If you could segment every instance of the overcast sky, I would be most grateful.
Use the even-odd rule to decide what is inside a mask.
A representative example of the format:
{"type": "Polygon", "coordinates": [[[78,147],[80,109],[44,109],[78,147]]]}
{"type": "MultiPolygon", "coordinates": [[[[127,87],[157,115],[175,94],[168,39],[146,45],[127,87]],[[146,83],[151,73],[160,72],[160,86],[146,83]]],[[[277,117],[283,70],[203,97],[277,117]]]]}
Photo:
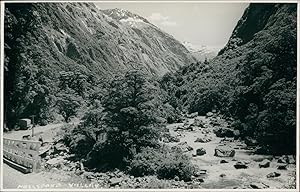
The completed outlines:
{"type": "Polygon", "coordinates": [[[184,2],[180,3],[154,3],[128,2],[124,3],[120,2],[101,2],[96,3],[100,9],[122,8],[123,9],[128,10],[141,16],[149,20],[149,21],[181,41],[188,41],[195,45],[205,45],[209,47],[223,47],[228,40],[235,26],[245,10],[249,3],[188,3],[184,2]]]}

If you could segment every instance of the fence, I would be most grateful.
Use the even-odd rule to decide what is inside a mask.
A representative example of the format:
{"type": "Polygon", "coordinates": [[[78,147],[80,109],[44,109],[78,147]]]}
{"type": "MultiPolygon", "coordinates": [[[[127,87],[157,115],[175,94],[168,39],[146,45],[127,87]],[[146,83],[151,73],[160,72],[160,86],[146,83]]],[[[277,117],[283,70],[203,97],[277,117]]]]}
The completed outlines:
{"type": "Polygon", "coordinates": [[[37,171],[40,167],[41,160],[39,154],[39,150],[41,145],[39,141],[19,140],[18,140],[3,138],[3,153],[4,161],[11,165],[16,169],[20,169],[24,172],[33,172],[37,171]]]}

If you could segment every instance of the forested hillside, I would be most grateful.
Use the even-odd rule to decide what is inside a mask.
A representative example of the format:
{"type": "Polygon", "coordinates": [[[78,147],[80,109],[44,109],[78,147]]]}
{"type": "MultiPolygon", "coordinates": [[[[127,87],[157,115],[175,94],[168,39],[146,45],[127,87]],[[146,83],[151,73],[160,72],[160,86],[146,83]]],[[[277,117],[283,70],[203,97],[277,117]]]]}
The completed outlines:
{"type": "Polygon", "coordinates": [[[169,73],[164,76],[161,81],[161,85],[164,90],[168,91],[172,105],[179,108],[185,109],[189,112],[198,112],[203,115],[212,110],[216,110],[230,118],[234,119],[234,124],[235,129],[239,130],[241,137],[247,140],[254,139],[258,141],[261,147],[261,152],[280,153],[295,153],[296,147],[296,97],[297,45],[297,4],[250,4],[239,21],[232,34],[227,44],[212,61],[208,62],[194,64],[184,67],[176,73],[169,73]]]}
{"type": "Polygon", "coordinates": [[[102,11],[92,3],[49,3],[11,4],[7,3],[5,9],[5,113],[8,126],[11,130],[18,119],[36,115],[37,123],[44,124],[55,119],[53,115],[58,113],[62,114],[67,121],[75,114],[75,109],[86,104],[86,98],[94,92],[98,84],[102,85],[115,74],[131,69],[141,69],[151,76],[161,75],[168,71],[175,71],[181,66],[194,61],[193,57],[181,43],[143,18],[127,11],[118,9],[102,11]]]}

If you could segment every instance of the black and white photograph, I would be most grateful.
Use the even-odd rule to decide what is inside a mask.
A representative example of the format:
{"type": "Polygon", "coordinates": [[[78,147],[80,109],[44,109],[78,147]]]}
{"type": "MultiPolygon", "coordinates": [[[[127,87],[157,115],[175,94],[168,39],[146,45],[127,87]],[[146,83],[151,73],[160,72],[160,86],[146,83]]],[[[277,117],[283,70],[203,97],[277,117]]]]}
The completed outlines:
{"type": "Polygon", "coordinates": [[[65,191],[142,190],[207,191],[221,190],[228,191],[299,191],[299,167],[297,71],[298,58],[299,2],[295,1],[185,1],[24,1],[3,0],[1,4],[1,147],[1,191],[65,191]]]}

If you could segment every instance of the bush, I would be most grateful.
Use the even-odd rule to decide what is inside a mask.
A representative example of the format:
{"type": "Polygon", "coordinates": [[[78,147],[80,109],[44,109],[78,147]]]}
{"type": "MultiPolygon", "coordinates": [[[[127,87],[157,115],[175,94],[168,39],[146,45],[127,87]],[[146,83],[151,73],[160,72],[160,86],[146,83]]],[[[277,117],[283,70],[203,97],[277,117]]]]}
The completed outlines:
{"type": "Polygon", "coordinates": [[[84,134],[84,131],[83,131],[81,126],[76,126],[67,124],[62,127],[60,133],[59,131],[58,135],[69,148],[71,153],[75,154],[78,157],[84,157],[89,153],[95,142],[94,140],[84,134]]]}
{"type": "Polygon", "coordinates": [[[129,173],[136,176],[153,175],[157,175],[161,179],[173,179],[177,176],[181,180],[187,181],[191,180],[191,176],[195,173],[197,169],[190,161],[189,157],[183,154],[177,150],[172,150],[164,146],[157,149],[148,147],[144,148],[141,152],[137,154],[131,162],[129,166],[129,173]]]}

